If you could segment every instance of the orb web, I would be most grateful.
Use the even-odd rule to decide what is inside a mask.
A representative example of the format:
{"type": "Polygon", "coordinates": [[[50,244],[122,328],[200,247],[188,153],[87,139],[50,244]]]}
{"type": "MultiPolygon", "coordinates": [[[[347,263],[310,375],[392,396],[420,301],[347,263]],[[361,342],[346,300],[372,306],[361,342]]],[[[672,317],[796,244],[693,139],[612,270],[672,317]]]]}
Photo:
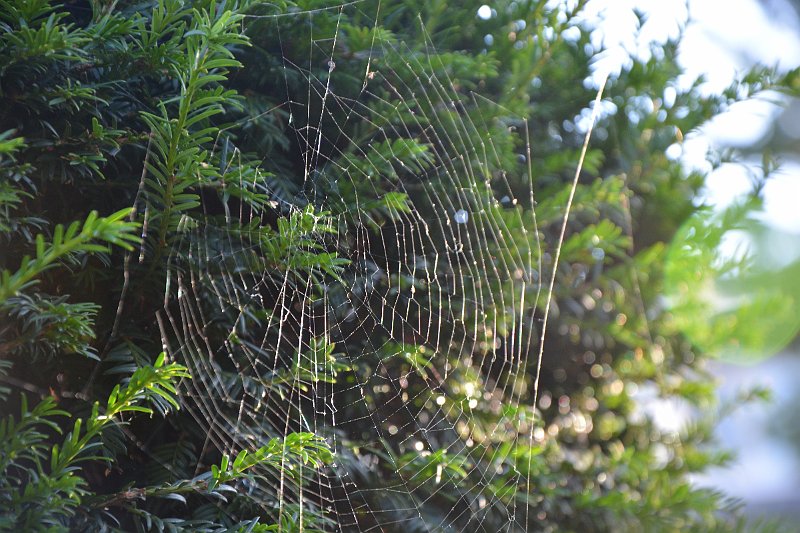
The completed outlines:
{"type": "Polygon", "coordinates": [[[334,462],[320,466],[282,458],[280,466],[262,465],[237,488],[256,495],[263,511],[280,524],[292,523],[301,530],[388,531],[404,528],[423,531],[527,530],[535,519],[528,511],[535,496],[532,462],[540,444],[534,407],[544,329],[561,239],[546,239],[537,223],[527,120],[464,85],[458,54],[440,52],[418,19],[421,46],[409,44],[380,29],[381,11],[370,4],[352,3],[327,8],[247,16],[247,28],[275,36],[281,55],[273,70],[283,99],[273,102],[245,102],[258,109],[222,132],[217,141],[225,187],[217,200],[204,198],[204,218],[186,219],[180,243],[170,259],[161,328],[170,353],[189,367],[193,378],[182,383],[182,404],[207,432],[206,447],[231,455],[298,432],[322,436],[334,452],[334,462]],[[260,131],[257,126],[283,129],[288,142],[256,163],[238,147],[260,131]],[[296,44],[283,38],[287,24],[304,25],[308,36],[303,55],[289,51],[296,44]],[[363,50],[347,49],[344,37],[369,43],[363,50]],[[358,27],[352,20],[372,22],[358,27]]]}

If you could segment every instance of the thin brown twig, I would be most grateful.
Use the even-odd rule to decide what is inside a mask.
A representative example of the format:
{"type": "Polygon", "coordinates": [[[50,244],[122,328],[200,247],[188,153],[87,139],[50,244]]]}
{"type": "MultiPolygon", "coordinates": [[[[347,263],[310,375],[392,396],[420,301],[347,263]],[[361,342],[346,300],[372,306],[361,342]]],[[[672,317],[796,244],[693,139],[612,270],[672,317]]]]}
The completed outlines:
{"type": "MultiPolygon", "coordinates": [[[[98,356],[100,360],[95,365],[86,383],[81,392],[82,395],[88,397],[89,393],[98,374],[103,360],[110,350],[112,342],[116,339],[121,321],[126,297],[130,282],[130,264],[132,252],[128,251],[125,255],[123,270],[123,284],[118,302],[115,316],[111,331],[102,350],[98,356]]],[[[147,165],[150,157],[153,135],[151,132],[148,139],[148,143],[139,184],[128,219],[132,222],[136,219],[137,206],[144,189],[145,180],[147,172],[147,165]]]]}

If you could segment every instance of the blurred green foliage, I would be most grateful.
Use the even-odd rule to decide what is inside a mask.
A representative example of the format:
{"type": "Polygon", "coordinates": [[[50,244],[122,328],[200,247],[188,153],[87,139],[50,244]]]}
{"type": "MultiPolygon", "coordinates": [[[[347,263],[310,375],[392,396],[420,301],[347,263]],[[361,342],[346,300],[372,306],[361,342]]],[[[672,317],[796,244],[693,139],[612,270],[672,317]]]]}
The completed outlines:
{"type": "Polygon", "coordinates": [[[667,266],[665,295],[669,298],[675,325],[703,351],[737,363],[753,363],[777,353],[795,339],[800,329],[800,319],[797,312],[800,299],[800,287],[796,282],[800,273],[800,261],[791,255],[791,245],[798,240],[796,236],[771,228],[757,217],[763,213],[756,200],[727,208],[724,212],[715,214],[707,210],[699,211],[683,224],[671,246],[667,266]],[[776,250],[787,250],[786,258],[777,257],[776,250]]]}

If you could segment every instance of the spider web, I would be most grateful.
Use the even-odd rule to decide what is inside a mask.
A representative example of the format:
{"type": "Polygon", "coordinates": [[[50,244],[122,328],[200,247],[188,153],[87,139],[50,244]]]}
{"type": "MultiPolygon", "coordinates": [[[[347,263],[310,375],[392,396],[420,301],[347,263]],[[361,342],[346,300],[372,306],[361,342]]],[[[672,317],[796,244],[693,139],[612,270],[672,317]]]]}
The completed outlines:
{"type": "Polygon", "coordinates": [[[530,512],[532,450],[520,461],[518,449],[533,450],[545,437],[534,412],[550,296],[572,196],[566,202],[559,240],[545,243],[537,223],[527,120],[456,84],[420,21],[426,45],[420,50],[379,34],[380,6],[356,2],[323,9],[247,17],[274,31],[282,48],[292,46],[279,35],[286,18],[309,28],[310,44],[305,64],[282,56],[281,71],[285,100],[259,113],[288,131],[298,150],[284,149],[289,164],[301,170],[302,181],[292,190],[269,178],[287,167],[275,164],[273,174],[242,172],[241,155],[225,135],[217,142],[223,163],[238,170],[224,175],[229,186],[265,195],[263,211],[229,201],[195,226],[186,224],[184,246],[171,258],[161,329],[169,352],[186,364],[194,377],[181,385],[184,406],[207,432],[206,448],[235,455],[240,450],[255,450],[272,438],[305,431],[324,437],[335,453],[335,462],[320,468],[287,461],[280,469],[264,465],[238,488],[252,493],[281,525],[289,517],[300,530],[388,531],[411,528],[426,531],[480,531],[499,526],[505,530],[527,530],[536,519],[530,512]],[[337,62],[350,56],[341,47],[342,23],[350,10],[374,20],[356,92],[338,91],[337,62]],[[490,133],[499,127],[514,129],[518,166],[504,169],[500,151],[490,133]],[[315,37],[315,25],[319,16],[335,20],[335,30],[315,37]],[[347,262],[324,266],[334,256],[347,262]],[[276,246],[283,263],[275,265],[276,246]],[[513,497],[522,487],[527,498],[513,497]]]}

